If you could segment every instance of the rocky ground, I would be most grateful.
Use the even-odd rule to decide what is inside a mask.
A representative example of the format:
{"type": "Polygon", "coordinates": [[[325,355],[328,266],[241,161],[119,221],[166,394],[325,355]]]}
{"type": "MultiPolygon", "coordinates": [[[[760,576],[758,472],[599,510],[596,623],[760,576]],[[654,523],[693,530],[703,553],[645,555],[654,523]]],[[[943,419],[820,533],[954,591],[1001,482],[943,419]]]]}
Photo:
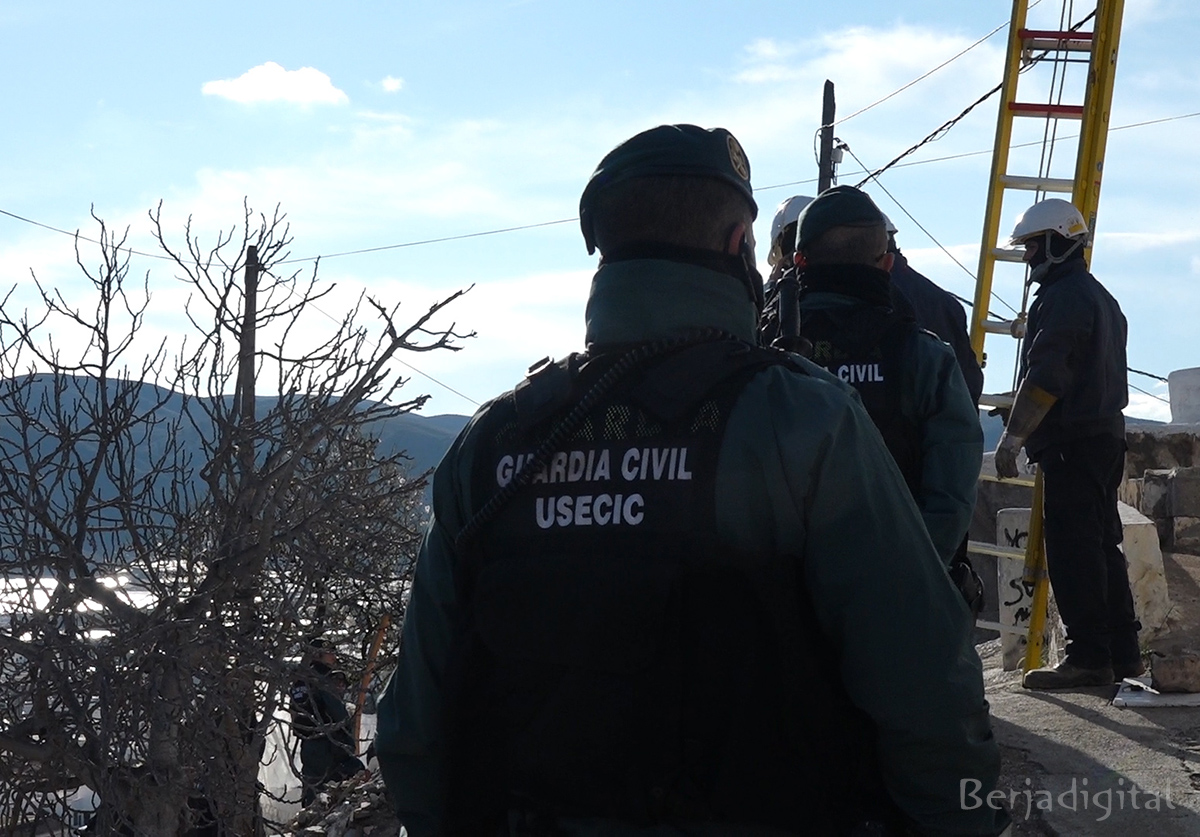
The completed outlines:
{"type": "MultiPolygon", "coordinates": [[[[1167,836],[1200,834],[1200,708],[1116,708],[1111,703],[1116,687],[1037,693],[1020,687],[1020,673],[1002,671],[998,641],[980,645],[995,730],[1004,758],[1001,785],[1014,812],[1017,835],[1086,835],[1090,837],[1142,834],[1167,836]]],[[[1147,650],[1170,654],[1200,647],[1200,556],[1167,553],[1164,562],[1173,609],[1168,634],[1150,643],[1147,650]]]]}

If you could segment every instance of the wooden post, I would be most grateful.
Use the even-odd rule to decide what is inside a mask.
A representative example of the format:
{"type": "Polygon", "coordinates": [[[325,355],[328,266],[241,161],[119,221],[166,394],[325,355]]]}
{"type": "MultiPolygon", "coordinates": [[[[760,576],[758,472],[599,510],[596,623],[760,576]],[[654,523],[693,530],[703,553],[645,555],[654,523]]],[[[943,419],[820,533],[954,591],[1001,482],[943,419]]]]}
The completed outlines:
{"type": "Polygon", "coordinates": [[[820,133],[818,194],[831,187],[835,182],[833,155],[833,126],[836,110],[833,81],[826,80],[824,86],[824,93],[822,119],[820,133]]]}
{"type": "Polygon", "coordinates": [[[257,312],[256,300],[259,269],[256,245],[248,245],[247,250],[247,260],[245,273],[244,310],[241,326],[238,377],[238,391],[240,395],[240,408],[239,415],[243,428],[247,427],[255,421],[255,335],[257,312]]]}

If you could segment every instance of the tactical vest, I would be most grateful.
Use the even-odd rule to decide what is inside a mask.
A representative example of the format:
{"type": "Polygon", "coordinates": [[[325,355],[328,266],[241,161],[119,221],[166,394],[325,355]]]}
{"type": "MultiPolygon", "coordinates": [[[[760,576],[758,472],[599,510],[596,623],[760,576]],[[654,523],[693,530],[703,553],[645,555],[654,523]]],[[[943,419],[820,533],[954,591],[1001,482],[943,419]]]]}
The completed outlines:
{"type": "Polygon", "coordinates": [[[855,306],[843,308],[805,308],[801,322],[801,334],[813,344],[810,359],[856,389],[867,411],[904,477],[912,495],[919,497],[922,473],[922,429],[906,408],[907,393],[910,389],[912,356],[911,349],[918,328],[910,314],[879,306],[855,306]]]}
{"type": "Polygon", "coordinates": [[[837,660],[815,621],[803,577],[803,555],[741,554],[722,541],[716,525],[716,467],[730,412],[745,382],[768,365],[793,362],[785,354],[722,340],[668,354],[629,374],[590,405],[586,395],[612,361],[577,357],[547,368],[492,406],[478,429],[481,440],[472,464],[472,498],[493,497],[528,467],[533,480],[501,505],[465,546],[456,582],[471,622],[449,670],[452,833],[487,833],[509,810],[535,814],[547,821],[569,816],[610,818],[641,825],[690,821],[771,826],[801,833],[835,833],[872,811],[866,801],[883,799],[874,753],[872,727],[844,695],[837,660]],[[541,464],[530,455],[562,419],[567,403],[582,411],[541,464]]]}

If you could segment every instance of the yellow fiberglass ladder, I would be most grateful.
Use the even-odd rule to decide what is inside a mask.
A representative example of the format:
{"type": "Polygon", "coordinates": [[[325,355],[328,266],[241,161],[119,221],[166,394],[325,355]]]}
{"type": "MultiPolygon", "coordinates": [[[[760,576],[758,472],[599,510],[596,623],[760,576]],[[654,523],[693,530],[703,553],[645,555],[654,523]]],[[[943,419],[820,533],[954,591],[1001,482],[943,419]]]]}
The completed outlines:
{"type": "MultiPolygon", "coordinates": [[[[1000,240],[1002,215],[1010,219],[1051,192],[1067,195],[1087,220],[1090,233],[1084,255],[1089,259],[1095,232],[1124,0],[1095,0],[1094,10],[1072,23],[1076,5],[1093,5],[1064,0],[1057,24],[1051,21],[1045,28],[1030,28],[1030,12],[1044,0],[1014,0],[984,225],[970,331],[971,344],[981,365],[987,360],[984,344],[987,334],[1003,334],[1019,340],[1023,337],[1029,290],[1021,251],[1000,240]],[[993,292],[998,263],[1007,269],[1009,286],[1019,289],[1021,302],[1018,311],[993,292]],[[1069,140],[1077,140],[1073,174],[1057,172],[1055,150],[1069,140]],[[999,318],[991,313],[993,298],[1012,310],[1013,318],[999,318]],[[1023,98],[1026,89],[1043,86],[1048,74],[1050,94],[1023,98]],[[1078,134],[1058,137],[1059,125],[1078,122],[1078,134]],[[1036,174],[1010,172],[1010,166],[1021,167],[1036,174]],[[1041,140],[1024,141],[1032,134],[1041,133],[1041,140]],[[1015,199],[1006,211],[1005,198],[1015,199]],[[1010,263],[1021,265],[1018,274],[1010,263]]],[[[971,542],[971,551],[995,555],[1001,560],[1022,556],[1025,563],[1023,585],[1031,605],[1023,668],[1027,671],[1042,664],[1048,592],[1042,531],[1042,482],[1040,468],[1031,479],[1011,481],[1034,486],[1029,533],[1024,550],[971,542]]],[[[1004,408],[1012,405],[1012,395],[983,395],[981,405],[1004,408]]],[[[1018,365],[1015,360],[1011,390],[1016,390],[1018,365]]],[[[1038,15],[1053,14],[1048,4],[1038,15]]]]}

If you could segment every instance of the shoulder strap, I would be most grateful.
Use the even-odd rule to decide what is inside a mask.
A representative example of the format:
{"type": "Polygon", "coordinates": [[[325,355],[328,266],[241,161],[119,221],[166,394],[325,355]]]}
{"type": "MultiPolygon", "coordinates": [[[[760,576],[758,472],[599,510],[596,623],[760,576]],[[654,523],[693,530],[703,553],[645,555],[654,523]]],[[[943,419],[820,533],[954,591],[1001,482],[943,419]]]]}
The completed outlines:
{"type": "Polygon", "coordinates": [[[668,424],[683,418],[715,387],[743,373],[752,373],[772,365],[781,364],[807,375],[803,366],[787,353],[777,349],[754,346],[743,342],[726,340],[706,342],[685,348],[653,366],[633,388],[630,394],[633,400],[649,413],[668,424]]]}

